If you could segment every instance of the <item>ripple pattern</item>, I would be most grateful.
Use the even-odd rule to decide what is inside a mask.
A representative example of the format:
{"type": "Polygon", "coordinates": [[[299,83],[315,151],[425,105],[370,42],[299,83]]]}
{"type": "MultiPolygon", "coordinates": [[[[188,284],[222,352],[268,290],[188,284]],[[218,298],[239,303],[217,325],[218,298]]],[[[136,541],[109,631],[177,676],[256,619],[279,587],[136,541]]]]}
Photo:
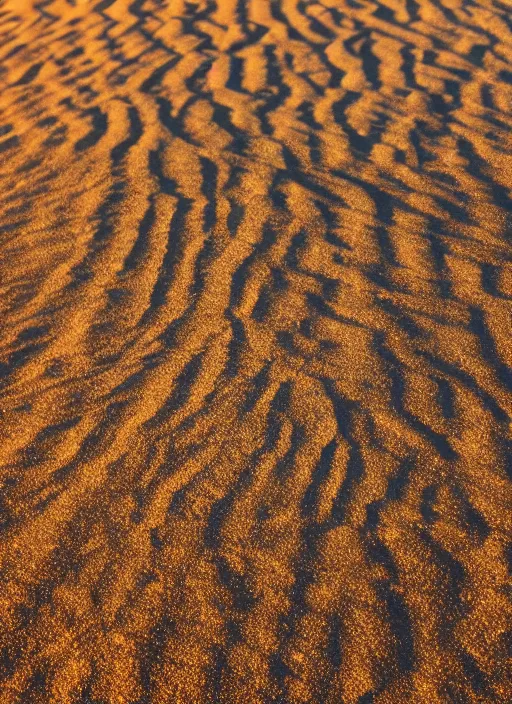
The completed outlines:
{"type": "Polygon", "coordinates": [[[512,243],[512,5],[501,0],[0,0],[0,586],[0,701],[4,704],[478,704],[512,702],[512,243]]]}

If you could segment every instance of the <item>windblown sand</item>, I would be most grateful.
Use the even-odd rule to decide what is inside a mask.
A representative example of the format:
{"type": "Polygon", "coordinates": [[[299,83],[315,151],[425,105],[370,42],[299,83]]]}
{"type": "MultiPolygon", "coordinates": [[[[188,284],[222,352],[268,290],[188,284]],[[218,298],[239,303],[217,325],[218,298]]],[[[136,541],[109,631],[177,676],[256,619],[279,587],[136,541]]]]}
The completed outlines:
{"type": "Polygon", "coordinates": [[[512,446],[510,412],[512,405],[512,4],[507,0],[118,0],[1,0],[0,5],[0,465],[0,704],[480,704],[512,701],[512,446]]]}

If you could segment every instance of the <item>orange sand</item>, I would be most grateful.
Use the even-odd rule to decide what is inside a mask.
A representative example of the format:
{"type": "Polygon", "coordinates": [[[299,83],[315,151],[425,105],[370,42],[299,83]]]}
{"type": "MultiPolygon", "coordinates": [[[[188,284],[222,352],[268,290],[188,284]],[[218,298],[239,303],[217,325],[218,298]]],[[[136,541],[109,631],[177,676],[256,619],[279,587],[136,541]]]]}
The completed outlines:
{"type": "Polygon", "coordinates": [[[512,4],[507,0],[54,0],[0,0],[0,438],[0,703],[67,704],[462,704],[512,701],[512,483],[511,390],[512,244],[512,4]]]}

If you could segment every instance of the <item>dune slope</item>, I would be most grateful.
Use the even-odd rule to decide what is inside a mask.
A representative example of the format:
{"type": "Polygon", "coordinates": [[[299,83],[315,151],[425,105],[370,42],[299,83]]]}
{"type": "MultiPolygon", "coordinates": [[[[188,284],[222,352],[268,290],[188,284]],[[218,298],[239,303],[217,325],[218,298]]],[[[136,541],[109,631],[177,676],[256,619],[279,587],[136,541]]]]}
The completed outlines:
{"type": "Polygon", "coordinates": [[[0,0],[0,312],[0,701],[4,704],[430,704],[512,702],[512,582],[512,369],[512,5],[506,0],[0,0]]]}

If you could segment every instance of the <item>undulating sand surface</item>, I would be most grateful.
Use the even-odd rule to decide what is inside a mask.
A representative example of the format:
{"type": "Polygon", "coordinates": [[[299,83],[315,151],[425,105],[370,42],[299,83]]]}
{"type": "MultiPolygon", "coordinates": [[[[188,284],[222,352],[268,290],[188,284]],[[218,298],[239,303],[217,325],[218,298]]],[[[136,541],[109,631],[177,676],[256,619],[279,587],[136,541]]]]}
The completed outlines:
{"type": "Polygon", "coordinates": [[[84,0],[0,0],[0,704],[479,704],[512,702],[512,385],[512,5],[509,0],[84,0]]]}

